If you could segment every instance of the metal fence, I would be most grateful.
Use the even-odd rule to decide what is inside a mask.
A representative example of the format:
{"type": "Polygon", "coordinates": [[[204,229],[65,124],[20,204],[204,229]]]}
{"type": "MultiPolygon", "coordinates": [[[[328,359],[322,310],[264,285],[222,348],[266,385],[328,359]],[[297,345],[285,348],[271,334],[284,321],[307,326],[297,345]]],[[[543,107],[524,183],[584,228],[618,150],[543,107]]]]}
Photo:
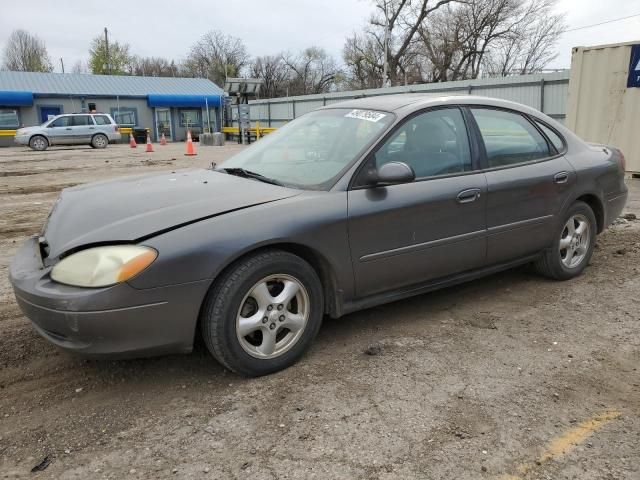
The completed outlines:
{"type": "MultiPolygon", "coordinates": [[[[561,122],[565,120],[569,78],[569,70],[557,72],[510,77],[458,81],[417,85],[412,85],[384,88],[301,96],[287,97],[250,101],[252,125],[258,120],[262,127],[279,127],[294,118],[317,108],[334,103],[355,98],[402,93],[423,93],[430,96],[455,95],[478,95],[515,101],[537,109],[561,122]]],[[[234,105],[232,109],[233,123],[237,127],[237,109],[234,105]]]]}

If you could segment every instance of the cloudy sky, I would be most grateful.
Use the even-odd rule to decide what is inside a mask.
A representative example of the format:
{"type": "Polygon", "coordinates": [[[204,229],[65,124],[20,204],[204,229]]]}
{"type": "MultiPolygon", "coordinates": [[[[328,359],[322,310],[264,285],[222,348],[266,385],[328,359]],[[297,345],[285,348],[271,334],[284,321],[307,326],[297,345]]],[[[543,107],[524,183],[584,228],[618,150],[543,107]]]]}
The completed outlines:
{"type": "MultiPolygon", "coordinates": [[[[311,45],[320,45],[339,58],[345,37],[364,25],[372,9],[370,0],[324,0],[320,1],[298,0],[244,0],[240,2],[213,0],[184,0],[180,2],[165,0],[138,3],[120,0],[95,1],[79,0],[25,0],[6,5],[0,17],[0,52],[12,30],[23,28],[43,39],[56,66],[56,71],[60,71],[60,57],[68,70],[78,60],[86,61],[88,46],[92,38],[100,34],[105,26],[109,29],[112,39],[130,44],[132,53],[144,56],[162,56],[178,60],[184,58],[190,46],[206,31],[216,29],[243,39],[251,55],[265,55],[287,50],[296,51],[311,45]]],[[[640,15],[627,20],[565,33],[557,46],[559,55],[550,68],[567,68],[570,64],[571,46],[591,45],[640,40],[640,15]]],[[[558,10],[567,14],[566,18],[570,29],[640,13],[640,0],[558,0],[558,10]]]]}

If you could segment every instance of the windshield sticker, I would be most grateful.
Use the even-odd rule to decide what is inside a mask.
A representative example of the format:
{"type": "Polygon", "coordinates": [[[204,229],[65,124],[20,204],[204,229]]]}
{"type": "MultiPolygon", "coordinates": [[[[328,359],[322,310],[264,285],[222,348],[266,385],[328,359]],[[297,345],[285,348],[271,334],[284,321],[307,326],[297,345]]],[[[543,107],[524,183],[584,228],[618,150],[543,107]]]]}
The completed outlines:
{"type": "Polygon", "coordinates": [[[386,116],[385,114],[377,111],[365,110],[358,110],[356,109],[346,114],[345,117],[349,118],[353,118],[373,122],[377,122],[386,116]]]}

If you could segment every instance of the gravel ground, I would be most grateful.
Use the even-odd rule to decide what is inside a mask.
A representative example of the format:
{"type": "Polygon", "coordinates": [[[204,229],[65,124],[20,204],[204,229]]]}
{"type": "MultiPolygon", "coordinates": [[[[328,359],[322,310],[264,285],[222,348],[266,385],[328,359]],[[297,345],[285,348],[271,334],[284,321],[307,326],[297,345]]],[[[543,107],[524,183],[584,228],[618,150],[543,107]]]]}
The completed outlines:
{"type": "MultiPolygon", "coordinates": [[[[296,366],[265,378],[244,379],[224,371],[199,344],[190,355],[115,362],[87,360],[61,352],[36,335],[15,304],[6,275],[9,261],[24,237],[37,232],[61,188],[98,179],[150,171],[209,165],[239,150],[238,146],[200,148],[197,157],[183,157],[184,144],[156,147],[156,154],[114,145],[102,152],[80,147],[37,153],[15,148],[0,150],[0,478],[86,478],[418,479],[640,479],[640,469],[640,221],[622,221],[600,236],[591,265],[581,277],[567,282],[548,281],[523,268],[426,295],[349,315],[339,320],[326,319],[314,347],[296,366]],[[34,474],[30,470],[48,457],[50,464],[34,474]]],[[[631,198],[626,212],[640,214],[640,180],[629,180],[631,198]]]]}

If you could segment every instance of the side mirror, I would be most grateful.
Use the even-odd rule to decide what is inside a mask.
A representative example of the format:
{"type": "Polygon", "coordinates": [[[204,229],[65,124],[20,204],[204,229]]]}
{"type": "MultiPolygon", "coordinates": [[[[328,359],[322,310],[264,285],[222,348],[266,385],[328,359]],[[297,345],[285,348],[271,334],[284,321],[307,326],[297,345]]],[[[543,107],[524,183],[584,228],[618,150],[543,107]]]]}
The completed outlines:
{"type": "Polygon", "coordinates": [[[409,165],[403,162],[393,161],[394,162],[385,163],[378,169],[376,177],[376,183],[381,184],[399,184],[411,182],[415,180],[415,172],[409,165]]]}

